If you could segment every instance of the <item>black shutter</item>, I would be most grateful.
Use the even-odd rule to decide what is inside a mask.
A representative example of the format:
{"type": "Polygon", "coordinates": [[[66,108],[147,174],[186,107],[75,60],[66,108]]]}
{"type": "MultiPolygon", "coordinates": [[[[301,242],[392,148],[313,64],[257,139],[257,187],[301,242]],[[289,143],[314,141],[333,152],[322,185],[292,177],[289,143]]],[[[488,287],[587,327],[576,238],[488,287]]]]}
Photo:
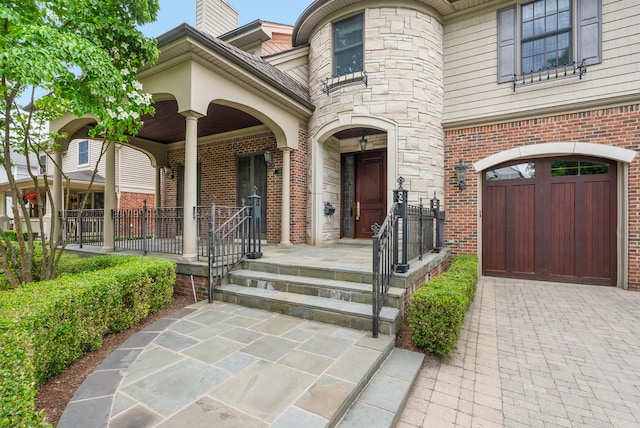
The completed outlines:
{"type": "Polygon", "coordinates": [[[509,7],[498,10],[497,15],[498,37],[498,83],[512,81],[514,74],[516,74],[516,60],[517,56],[516,43],[517,38],[516,33],[517,23],[516,4],[509,7]]]}
{"type": "Polygon", "coordinates": [[[598,63],[602,61],[601,10],[601,0],[578,0],[577,5],[577,17],[578,21],[577,30],[578,55],[576,60],[579,64],[584,58],[587,65],[598,63]]]}

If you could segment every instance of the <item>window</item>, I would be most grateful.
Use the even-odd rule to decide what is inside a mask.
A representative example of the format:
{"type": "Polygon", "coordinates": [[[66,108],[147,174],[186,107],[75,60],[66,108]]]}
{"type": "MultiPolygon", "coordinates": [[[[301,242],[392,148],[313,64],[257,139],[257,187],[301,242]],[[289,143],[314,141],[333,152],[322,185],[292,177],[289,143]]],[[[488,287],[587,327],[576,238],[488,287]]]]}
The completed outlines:
{"type": "Polygon", "coordinates": [[[498,11],[498,82],[509,82],[513,80],[514,75],[535,72],[575,62],[580,63],[584,60],[586,65],[601,63],[601,0],[536,0],[511,6],[498,11]]]}
{"type": "Polygon", "coordinates": [[[39,158],[40,170],[40,174],[44,174],[46,173],[46,169],[47,157],[46,155],[41,155],[39,158]]]}
{"type": "Polygon", "coordinates": [[[359,14],[334,24],[333,28],[334,34],[334,77],[342,76],[348,74],[363,71],[363,14],[359,14]]]}
{"type": "Polygon", "coordinates": [[[538,0],[522,6],[521,39],[522,37],[521,69],[523,73],[527,73],[569,64],[572,62],[571,47],[572,32],[570,0],[538,0]]]}
{"type": "Polygon", "coordinates": [[[84,141],[80,141],[78,144],[78,165],[88,165],[89,163],[89,151],[88,142],[89,141],[85,140],[84,141]]]}

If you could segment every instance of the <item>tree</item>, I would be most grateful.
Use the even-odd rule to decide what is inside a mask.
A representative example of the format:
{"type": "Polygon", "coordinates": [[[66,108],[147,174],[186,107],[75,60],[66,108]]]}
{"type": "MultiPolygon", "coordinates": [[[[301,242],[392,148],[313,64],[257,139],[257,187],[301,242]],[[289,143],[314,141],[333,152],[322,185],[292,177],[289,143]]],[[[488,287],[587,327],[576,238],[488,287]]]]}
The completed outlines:
{"type": "MultiPolygon", "coordinates": [[[[97,119],[97,125],[91,132],[91,137],[100,136],[105,145],[126,142],[128,135],[135,135],[142,126],[140,115],[153,112],[150,95],[142,93],[142,85],[135,79],[138,68],[155,62],[158,52],[155,39],[146,38],[136,27],[155,20],[159,9],[158,0],[4,0],[0,6],[0,80],[2,95],[0,102],[0,127],[3,149],[0,157],[9,178],[14,205],[13,212],[18,241],[16,246],[11,244],[6,233],[0,230],[0,265],[13,288],[36,279],[51,279],[55,276],[59,259],[64,243],[43,225],[44,203],[39,204],[40,232],[35,240],[31,224],[26,222],[27,238],[23,238],[22,219],[28,217],[27,208],[12,177],[10,151],[48,153],[56,147],[56,140],[65,136],[47,133],[44,128],[49,120],[70,112],[79,117],[90,115],[97,119]],[[40,245],[43,252],[42,268],[38,278],[34,278],[34,254],[40,245]],[[30,102],[26,109],[19,102],[26,94],[30,102]],[[47,94],[36,100],[34,87],[47,94]]],[[[46,175],[41,182],[32,174],[36,196],[47,195],[54,213],[63,208],[52,206],[53,198],[46,175]]]]}

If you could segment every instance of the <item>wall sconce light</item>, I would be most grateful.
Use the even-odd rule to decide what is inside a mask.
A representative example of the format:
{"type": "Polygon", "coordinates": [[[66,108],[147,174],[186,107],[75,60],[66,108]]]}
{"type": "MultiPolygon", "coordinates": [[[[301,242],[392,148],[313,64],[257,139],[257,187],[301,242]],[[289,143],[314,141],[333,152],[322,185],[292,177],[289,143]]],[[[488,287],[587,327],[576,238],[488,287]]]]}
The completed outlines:
{"type": "Polygon", "coordinates": [[[267,169],[273,169],[274,167],[274,163],[272,160],[272,154],[270,150],[268,148],[264,150],[263,154],[267,167],[267,169]]]}
{"type": "Polygon", "coordinates": [[[359,141],[360,149],[361,152],[363,152],[366,150],[366,146],[368,141],[365,137],[364,134],[359,141]]]}
{"type": "Polygon", "coordinates": [[[466,179],[467,171],[468,167],[464,164],[463,160],[460,160],[458,164],[455,167],[456,176],[457,180],[457,186],[460,190],[464,190],[467,188],[466,183],[466,179]]]}
{"type": "Polygon", "coordinates": [[[171,178],[172,179],[174,178],[174,174],[172,168],[168,164],[164,166],[163,165],[162,170],[163,172],[167,178],[171,178]]]}

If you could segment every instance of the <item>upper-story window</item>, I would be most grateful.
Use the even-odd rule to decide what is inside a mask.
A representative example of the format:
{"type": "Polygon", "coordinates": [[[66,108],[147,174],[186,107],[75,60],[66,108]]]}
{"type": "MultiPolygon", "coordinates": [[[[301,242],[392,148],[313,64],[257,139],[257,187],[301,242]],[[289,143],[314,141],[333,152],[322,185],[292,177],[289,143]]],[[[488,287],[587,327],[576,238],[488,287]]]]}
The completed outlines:
{"type": "Polygon", "coordinates": [[[601,62],[601,0],[535,0],[512,5],[498,11],[498,82],[512,81],[514,75],[539,71],[571,64],[575,61],[579,64],[584,60],[586,66],[601,62]]]}
{"type": "Polygon", "coordinates": [[[40,174],[45,174],[46,172],[47,156],[45,155],[41,155],[39,158],[40,170],[40,174]]]}
{"type": "Polygon", "coordinates": [[[89,145],[87,140],[83,140],[78,143],[78,166],[87,165],[89,164],[89,145]]]}
{"type": "Polygon", "coordinates": [[[522,72],[526,73],[547,68],[552,68],[573,62],[571,44],[572,36],[571,13],[571,0],[538,0],[522,6],[521,29],[522,44],[521,67],[522,72]]]}
{"type": "Polygon", "coordinates": [[[334,77],[336,77],[352,73],[363,71],[363,14],[359,14],[338,22],[333,25],[334,41],[334,77]]]}

